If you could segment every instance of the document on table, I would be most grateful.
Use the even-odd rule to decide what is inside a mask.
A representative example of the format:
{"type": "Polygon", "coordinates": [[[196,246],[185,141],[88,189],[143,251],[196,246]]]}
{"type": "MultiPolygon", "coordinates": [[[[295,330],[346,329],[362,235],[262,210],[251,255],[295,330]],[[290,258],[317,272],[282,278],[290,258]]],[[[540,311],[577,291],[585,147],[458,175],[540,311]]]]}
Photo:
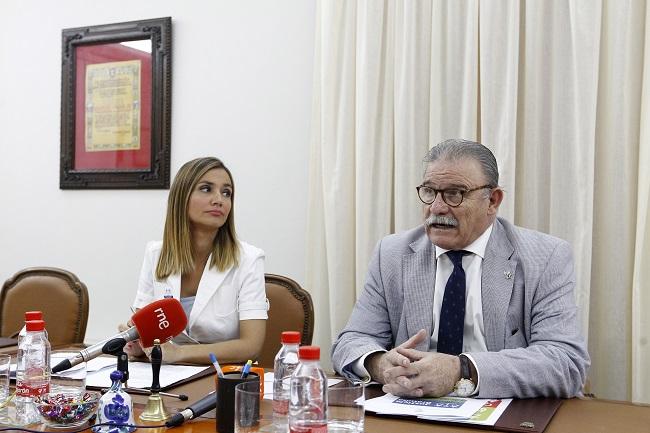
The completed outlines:
{"type": "MultiPolygon", "coordinates": [[[[107,388],[111,386],[110,373],[117,368],[117,360],[113,357],[97,357],[87,362],[87,370],[86,385],[90,387],[107,388]]],[[[162,389],[175,383],[186,379],[211,367],[201,366],[195,366],[171,365],[161,365],[160,376],[160,385],[162,389]]],[[[138,388],[146,388],[151,387],[153,377],[151,364],[143,362],[129,362],[128,366],[129,372],[128,386],[138,388]]]]}
{"type": "MultiPolygon", "coordinates": [[[[264,399],[273,400],[273,392],[274,372],[266,372],[264,375],[264,399]]],[[[342,381],[341,379],[328,378],[328,388],[342,381]]]]}
{"type": "MultiPolygon", "coordinates": [[[[482,407],[477,411],[468,419],[453,420],[462,423],[476,424],[493,426],[504,412],[512,401],[512,399],[479,399],[485,401],[482,407]]],[[[421,419],[442,421],[444,420],[433,417],[423,416],[419,416],[421,419]]]]}
{"type": "Polygon", "coordinates": [[[437,398],[410,398],[398,397],[391,394],[386,395],[365,401],[365,410],[379,414],[410,416],[414,416],[422,419],[453,422],[462,422],[492,426],[510,403],[512,399],[495,400],[453,397],[449,396],[437,398]]]}

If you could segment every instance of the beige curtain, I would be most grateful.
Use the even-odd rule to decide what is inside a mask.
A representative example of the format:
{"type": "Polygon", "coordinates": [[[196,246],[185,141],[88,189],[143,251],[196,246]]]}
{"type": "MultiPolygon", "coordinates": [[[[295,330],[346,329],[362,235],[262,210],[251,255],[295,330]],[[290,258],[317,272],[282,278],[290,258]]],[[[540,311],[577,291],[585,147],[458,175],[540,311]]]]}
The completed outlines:
{"type": "Polygon", "coordinates": [[[650,242],[650,172],[650,130],[650,57],[645,54],[650,42],[650,29],[645,1],[602,2],[590,0],[508,1],[497,0],[433,1],[324,1],[318,2],[315,71],[307,271],[307,284],[314,296],[317,320],[315,342],[327,348],[346,322],[364,280],[368,259],[376,242],[384,235],[420,224],[421,207],[414,191],[422,177],[421,159],[427,148],[447,138],[475,139],[492,148],[500,164],[501,182],[507,194],[499,213],[522,226],[540,230],[568,240],[574,247],[577,278],[576,297],[592,358],[591,389],[598,397],[650,402],[650,242]]]}
{"type": "MultiPolygon", "coordinates": [[[[605,397],[644,401],[639,381],[641,369],[632,362],[632,353],[639,340],[635,343],[632,338],[633,323],[633,281],[636,232],[646,226],[647,220],[637,227],[637,191],[644,188],[639,182],[637,162],[640,148],[640,118],[643,83],[643,62],[646,27],[645,20],[645,2],[633,1],[603,2],[602,17],[600,24],[597,112],[597,119],[594,142],[584,143],[595,148],[595,157],[593,233],[589,344],[593,367],[590,375],[594,392],[605,397]]],[[[650,365],[650,357],[646,357],[644,366],[650,365]]],[[[646,280],[645,292],[650,288],[646,280]]],[[[650,382],[646,382],[646,390],[650,382]]]]}
{"type": "MultiPolygon", "coordinates": [[[[631,317],[632,329],[631,343],[632,353],[632,400],[646,403],[650,402],[650,316],[650,170],[650,90],[650,28],[645,26],[650,26],[650,8],[646,3],[644,12],[642,6],[635,10],[639,15],[637,19],[642,20],[642,27],[639,31],[644,37],[644,50],[635,54],[642,55],[643,67],[639,96],[641,100],[639,145],[638,150],[638,169],[636,181],[636,215],[632,222],[634,229],[634,249],[632,297],[632,313],[631,317]]],[[[633,171],[634,165],[634,158],[629,158],[633,171]]]]}

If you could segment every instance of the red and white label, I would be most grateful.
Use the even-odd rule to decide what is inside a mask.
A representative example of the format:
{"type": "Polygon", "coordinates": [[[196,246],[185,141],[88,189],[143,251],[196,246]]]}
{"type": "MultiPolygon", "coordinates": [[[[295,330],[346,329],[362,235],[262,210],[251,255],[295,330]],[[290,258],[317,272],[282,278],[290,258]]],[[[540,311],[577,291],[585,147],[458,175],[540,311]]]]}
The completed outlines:
{"type": "Polygon", "coordinates": [[[16,395],[23,397],[37,397],[49,392],[49,382],[44,382],[37,384],[33,384],[31,386],[23,381],[18,381],[16,387],[16,395]]]}

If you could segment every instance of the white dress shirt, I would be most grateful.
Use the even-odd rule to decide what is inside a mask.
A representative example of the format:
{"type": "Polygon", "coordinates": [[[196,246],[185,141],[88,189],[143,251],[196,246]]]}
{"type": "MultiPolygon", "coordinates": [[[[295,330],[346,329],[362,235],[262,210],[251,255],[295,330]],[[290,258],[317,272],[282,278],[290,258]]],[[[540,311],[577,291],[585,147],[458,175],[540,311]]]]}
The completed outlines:
{"type": "MultiPolygon", "coordinates": [[[[492,231],[492,224],[475,241],[463,249],[471,253],[463,256],[462,263],[466,278],[466,301],[463,336],[463,352],[482,351],[487,351],[483,323],[481,288],[481,280],[482,264],[487,244],[492,231]]],[[[435,246],[436,260],[436,274],[433,304],[433,333],[431,337],[430,350],[437,351],[437,346],[440,315],[446,284],[453,270],[453,264],[446,254],[448,250],[435,246]]]]}

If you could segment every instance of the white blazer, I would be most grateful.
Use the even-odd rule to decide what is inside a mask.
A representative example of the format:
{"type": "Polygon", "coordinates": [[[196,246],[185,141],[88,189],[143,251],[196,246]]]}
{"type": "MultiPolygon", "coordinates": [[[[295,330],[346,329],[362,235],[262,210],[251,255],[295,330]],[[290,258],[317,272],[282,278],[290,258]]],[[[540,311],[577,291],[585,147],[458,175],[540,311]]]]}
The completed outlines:
{"type": "MultiPolygon", "coordinates": [[[[209,269],[211,257],[208,259],[199,284],[194,304],[188,319],[188,327],[185,332],[190,342],[209,343],[225,341],[239,338],[239,320],[267,319],[268,304],[265,293],[264,270],[264,251],[240,240],[240,250],[239,265],[220,272],[215,268],[209,269]]],[[[137,294],[133,306],[137,308],[141,308],[153,301],[163,298],[167,294],[171,294],[175,299],[180,299],[181,285],[181,275],[175,274],[160,282],[156,279],[155,272],[162,246],[162,241],[152,241],[147,244],[140,276],[137,294]]]]}

